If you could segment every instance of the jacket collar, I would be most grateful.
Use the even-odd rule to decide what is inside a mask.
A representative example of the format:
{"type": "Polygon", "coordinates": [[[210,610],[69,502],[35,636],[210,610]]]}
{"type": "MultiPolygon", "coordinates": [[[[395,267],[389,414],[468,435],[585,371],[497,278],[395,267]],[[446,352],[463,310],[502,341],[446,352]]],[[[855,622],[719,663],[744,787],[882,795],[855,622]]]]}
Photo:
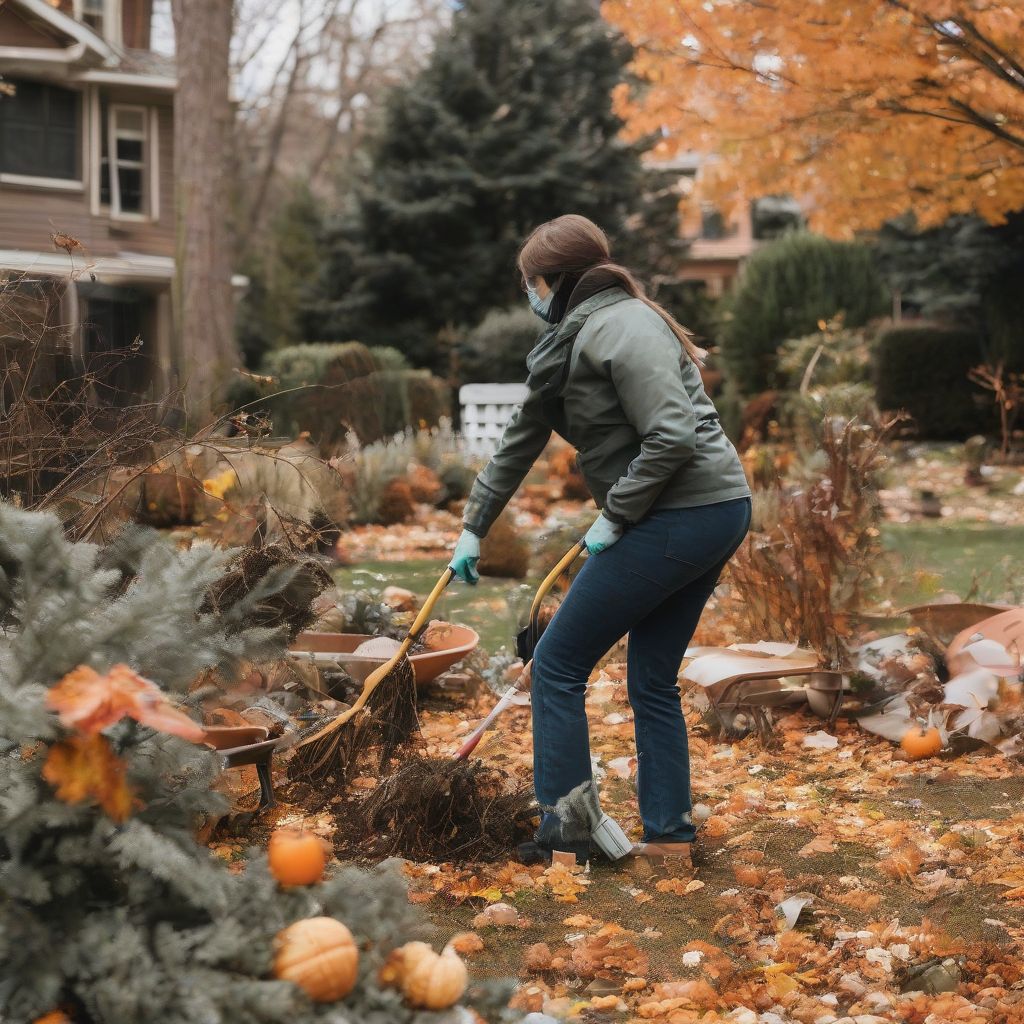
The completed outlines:
{"type": "Polygon", "coordinates": [[[591,296],[577,305],[557,324],[553,325],[542,334],[526,358],[528,373],[527,384],[531,391],[537,392],[547,399],[561,393],[568,375],[569,357],[576,338],[590,314],[598,310],[629,298],[629,294],[621,287],[611,286],[591,296]]]}

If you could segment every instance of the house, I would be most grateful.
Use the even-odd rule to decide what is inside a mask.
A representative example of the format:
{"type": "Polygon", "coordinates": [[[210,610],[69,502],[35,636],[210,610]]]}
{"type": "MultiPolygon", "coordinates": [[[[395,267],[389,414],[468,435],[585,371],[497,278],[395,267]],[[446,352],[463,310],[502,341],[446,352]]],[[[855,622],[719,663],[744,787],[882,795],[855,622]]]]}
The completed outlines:
{"type": "Polygon", "coordinates": [[[679,176],[678,190],[683,200],[681,230],[690,245],[678,271],[679,280],[697,282],[711,298],[718,298],[731,288],[745,261],[759,245],[802,221],[803,211],[800,203],[787,197],[769,197],[740,204],[727,216],[700,196],[700,176],[708,164],[707,158],[695,153],[684,153],[668,161],[651,161],[649,166],[653,169],[676,172],[679,176]]]}
{"type": "Polygon", "coordinates": [[[138,338],[143,342],[126,376],[123,365],[117,377],[139,395],[162,390],[173,380],[172,287],[175,246],[173,195],[173,99],[177,81],[173,59],[153,52],[150,40],[153,0],[0,0],[0,276],[18,275],[19,285],[45,296],[51,318],[62,325],[62,342],[75,365],[82,369],[102,362],[104,353],[129,349],[138,338]]]}

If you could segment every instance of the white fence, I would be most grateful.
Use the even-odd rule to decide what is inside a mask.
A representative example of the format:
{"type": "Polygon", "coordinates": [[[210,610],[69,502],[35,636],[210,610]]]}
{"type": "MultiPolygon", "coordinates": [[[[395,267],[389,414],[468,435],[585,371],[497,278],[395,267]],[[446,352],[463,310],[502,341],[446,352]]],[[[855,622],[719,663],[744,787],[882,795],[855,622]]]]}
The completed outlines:
{"type": "Polygon", "coordinates": [[[472,454],[486,457],[493,454],[505,428],[515,410],[524,402],[529,392],[526,384],[468,384],[460,387],[461,427],[466,447],[472,454]]]}

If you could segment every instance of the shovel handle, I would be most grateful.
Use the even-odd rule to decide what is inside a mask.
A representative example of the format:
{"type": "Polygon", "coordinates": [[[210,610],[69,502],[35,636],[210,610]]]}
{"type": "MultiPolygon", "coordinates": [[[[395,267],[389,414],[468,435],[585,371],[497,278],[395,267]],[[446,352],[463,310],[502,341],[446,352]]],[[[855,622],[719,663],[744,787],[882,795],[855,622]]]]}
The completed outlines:
{"type": "Polygon", "coordinates": [[[586,549],[586,543],[584,539],[580,539],[561,558],[548,574],[539,586],[531,606],[529,619],[531,623],[535,623],[541,607],[544,600],[558,579],[586,549]]]}

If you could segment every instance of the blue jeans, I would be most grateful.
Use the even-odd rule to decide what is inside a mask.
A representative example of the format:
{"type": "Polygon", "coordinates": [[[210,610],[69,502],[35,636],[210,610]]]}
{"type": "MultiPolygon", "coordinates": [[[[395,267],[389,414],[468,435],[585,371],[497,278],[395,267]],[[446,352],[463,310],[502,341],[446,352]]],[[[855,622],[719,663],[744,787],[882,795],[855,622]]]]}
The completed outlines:
{"type": "Polygon", "coordinates": [[[633,712],[637,759],[637,790],[645,840],[665,837],[680,841],[693,841],[688,744],[677,679],[680,664],[721,572],[745,536],[750,524],[751,499],[743,498],[698,507],[657,511],[627,530],[616,544],[587,560],[536,647],[532,673],[532,705],[535,791],[540,804],[548,807],[592,776],[585,699],[588,679],[600,658],[628,632],[627,690],[633,712]]]}

